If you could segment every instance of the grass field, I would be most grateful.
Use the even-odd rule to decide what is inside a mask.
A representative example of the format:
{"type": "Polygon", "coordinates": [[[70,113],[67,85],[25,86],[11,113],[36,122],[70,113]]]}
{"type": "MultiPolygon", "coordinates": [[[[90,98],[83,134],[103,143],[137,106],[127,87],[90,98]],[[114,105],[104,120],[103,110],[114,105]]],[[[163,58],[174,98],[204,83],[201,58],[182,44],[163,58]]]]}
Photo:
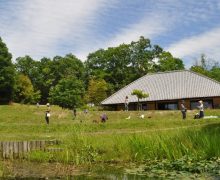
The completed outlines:
{"type": "MultiPolygon", "coordinates": [[[[196,111],[188,111],[186,120],[181,120],[181,112],[177,111],[145,111],[141,112],[105,111],[109,118],[106,123],[94,123],[94,120],[98,121],[101,111],[92,111],[86,114],[79,110],[77,112],[77,117],[74,119],[71,111],[62,109],[56,106],[51,106],[51,113],[50,124],[46,126],[45,119],[45,112],[47,108],[43,106],[40,107],[14,104],[9,106],[0,106],[0,141],[21,140],[39,140],[56,139],[62,142],[57,146],[65,150],[62,152],[47,152],[39,151],[31,152],[27,154],[26,160],[37,162],[61,162],[61,163],[78,165],[96,163],[141,163],[151,161],[160,161],[164,160],[175,161],[184,157],[191,158],[196,160],[201,159],[206,160],[220,157],[220,119],[208,119],[194,120],[193,117],[196,111]],[[146,118],[140,119],[139,114],[144,114],[146,118]],[[125,119],[130,115],[131,119],[125,119]]],[[[220,110],[207,110],[204,115],[220,115],[220,110]]]]}

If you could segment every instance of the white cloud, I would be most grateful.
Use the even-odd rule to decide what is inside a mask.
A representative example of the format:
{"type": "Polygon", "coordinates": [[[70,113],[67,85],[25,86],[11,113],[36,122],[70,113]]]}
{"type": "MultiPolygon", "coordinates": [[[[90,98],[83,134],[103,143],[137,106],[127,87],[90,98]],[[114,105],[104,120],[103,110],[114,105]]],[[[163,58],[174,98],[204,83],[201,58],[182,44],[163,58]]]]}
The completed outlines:
{"type": "Polygon", "coordinates": [[[167,13],[157,12],[153,12],[149,14],[146,13],[144,17],[134,24],[130,24],[130,25],[126,27],[120,28],[116,34],[113,34],[111,38],[106,40],[101,40],[92,45],[91,44],[87,44],[88,46],[83,50],[79,53],[76,55],[82,59],[86,59],[86,57],[89,53],[94,51],[100,48],[114,47],[119,45],[123,43],[129,43],[132,41],[137,41],[141,35],[142,36],[151,39],[156,36],[160,35],[165,32],[170,30],[171,27],[174,19],[171,17],[169,17],[167,13]],[[167,20],[168,16],[169,18],[169,23],[167,20]]]}
{"type": "Polygon", "coordinates": [[[175,43],[170,45],[171,46],[167,48],[167,51],[171,52],[175,57],[183,58],[188,56],[189,57],[193,58],[197,57],[203,53],[206,54],[207,57],[212,58],[218,61],[220,60],[220,50],[219,52],[220,46],[220,27],[213,29],[212,30],[199,35],[187,38],[175,43]]]}
{"type": "Polygon", "coordinates": [[[125,43],[129,43],[133,40],[138,40],[140,36],[145,36],[146,38],[150,38],[150,39],[157,35],[158,35],[168,30],[169,24],[169,23],[164,20],[167,18],[166,15],[161,15],[157,14],[153,15],[154,14],[150,15],[147,15],[139,22],[128,27],[122,28],[119,34],[118,34],[114,37],[107,43],[109,47],[110,46],[117,46],[118,44],[125,43]]]}
{"type": "Polygon", "coordinates": [[[39,58],[48,55],[55,56],[55,51],[60,40],[63,44],[63,39],[68,39],[68,35],[72,39],[76,39],[89,31],[88,26],[94,21],[97,14],[98,10],[107,4],[105,0],[90,0],[88,3],[88,0],[67,0],[63,1],[57,0],[34,0],[30,1],[25,1],[21,4],[20,4],[22,11],[14,12],[17,17],[17,22],[16,20],[11,23],[10,26],[4,28],[5,39],[10,51],[13,53],[14,57],[23,56],[29,54],[33,57],[37,57],[39,58]]]}

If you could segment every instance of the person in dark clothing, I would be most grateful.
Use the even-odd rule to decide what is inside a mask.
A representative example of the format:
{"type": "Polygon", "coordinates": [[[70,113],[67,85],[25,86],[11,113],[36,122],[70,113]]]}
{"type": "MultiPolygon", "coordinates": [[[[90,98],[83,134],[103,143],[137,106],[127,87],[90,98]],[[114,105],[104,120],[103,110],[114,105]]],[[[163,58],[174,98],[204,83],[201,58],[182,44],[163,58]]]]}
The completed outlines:
{"type": "Polygon", "coordinates": [[[75,119],[77,114],[76,112],[76,108],[73,108],[73,119],[75,119]]]}
{"type": "Polygon", "coordinates": [[[46,123],[49,124],[50,112],[51,111],[47,110],[45,116],[46,123]]]}
{"type": "Polygon", "coordinates": [[[124,104],[125,106],[125,111],[128,111],[129,107],[128,108],[129,103],[128,96],[127,97],[126,95],[124,104]]]}
{"type": "Polygon", "coordinates": [[[105,123],[103,122],[107,122],[106,121],[108,118],[106,114],[104,113],[100,116],[101,122],[105,123]]]}
{"type": "Polygon", "coordinates": [[[180,105],[181,107],[182,118],[185,119],[186,119],[186,113],[187,109],[186,109],[184,100],[182,100],[180,105]]]}

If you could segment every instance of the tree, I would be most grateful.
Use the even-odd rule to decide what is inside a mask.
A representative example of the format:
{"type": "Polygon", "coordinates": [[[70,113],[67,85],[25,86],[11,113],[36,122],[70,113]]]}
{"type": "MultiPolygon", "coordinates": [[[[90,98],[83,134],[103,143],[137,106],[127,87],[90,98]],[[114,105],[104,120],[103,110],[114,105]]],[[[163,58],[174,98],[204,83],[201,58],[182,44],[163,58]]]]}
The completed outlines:
{"type": "Polygon", "coordinates": [[[57,56],[52,59],[52,60],[48,58],[45,57],[38,61],[33,60],[30,56],[20,57],[16,59],[16,65],[17,71],[29,77],[33,85],[35,91],[39,90],[41,95],[41,102],[45,104],[48,100],[50,88],[56,86],[57,84],[61,79],[74,76],[81,80],[84,78],[84,67],[82,62],[73,55],[68,53],[65,57],[57,56]]]}
{"type": "Polygon", "coordinates": [[[129,68],[130,60],[129,62],[130,54],[130,50],[129,45],[123,44],[117,47],[111,47],[106,50],[101,49],[93,53],[90,53],[86,62],[85,61],[86,75],[88,80],[92,78],[100,79],[104,79],[108,84],[109,87],[112,87],[112,89],[109,89],[108,95],[121,88],[127,84],[130,83],[130,77],[134,75],[133,74],[129,72],[130,66],[129,68]]]}
{"type": "Polygon", "coordinates": [[[8,51],[8,47],[7,49],[5,42],[4,44],[1,38],[0,39],[0,103],[8,103],[11,101],[12,101],[14,91],[15,77],[15,69],[13,64],[12,63],[11,58],[12,60],[12,56],[8,51]]]}
{"type": "Polygon", "coordinates": [[[97,105],[103,100],[107,97],[107,93],[106,93],[108,88],[107,85],[107,84],[104,79],[100,79],[96,80],[95,79],[91,79],[89,82],[88,90],[85,98],[88,103],[95,103],[93,104],[97,105]]]}
{"type": "Polygon", "coordinates": [[[134,75],[134,80],[147,74],[148,73],[153,71],[154,70],[153,68],[156,62],[153,60],[159,56],[161,52],[163,52],[162,48],[157,45],[152,46],[151,42],[150,40],[145,38],[142,35],[137,42],[132,41],[130,47],[131,51],[130,58],[132,68],[132,72],[134,75]]]}
{"type": "Polygon", "coordinates": [[[68,78],[61,79],[55,87],[51,88],[49,95],[50,96],[49,99],[50,103],[58,105],[62,107],[63,108],[71,108],[80,106],[83,102],[84,88],[83,82],[74,77],[70,77],[68,78]]]}
{"type": "Polygon", "coordinates": [[[141,110],[142,108],[140,105],[140,99],[141,99],[149,97],[149,94],[143,92],[142,90],[134,89],[131,94],[132,95],[136,95],[138,100],[138,110],[141,110]]]}
{"type": "Polygon", "coordinates": [[[210,77],[210,73],[208,69],[208,66],[206,58],[204,54],[202,54],[199,61],[195,61],[197,62],[192,66],[191,66],[190,70],[210,77]]]}
{"type": "Polygon", "coordinates": [[[35,103],[39,101],[40,97],[40,93],[39,91],[35,92],[34,93],[34,89],[30,79],[29,80],[28,76],[21,74],[19,74],[16,79],[15,92],[15,100],[16,102],[27,103],[35,103]]]}
{"type": "Polygon", "coordinates": [[[171,53],[167,52],[165,52],[165,51],[161,53],[158,57],[159,61],[158,59],[157,71],[169,71],[178,70],[182,70],[184,69],[184,65],[182,60],[178,58],[174,58],[171,53]]]}
{"type": "Polygon", "coordinates": [[[108,95],[109,95],[135,80],[148,73],[154,71],[154,66],[155,64],[154,59],[160,55],[164,50],[157,45],[152,46],[149,39],[145,39],[144,37],[140,37],[138,41],[127,44],[122,44],[117,47],[109,47],[107,50],[101,49],[93,53],[90,53],[85,64],[87,79],[96,78],[105,80],[110,88],[108,90],[108,95]]]}

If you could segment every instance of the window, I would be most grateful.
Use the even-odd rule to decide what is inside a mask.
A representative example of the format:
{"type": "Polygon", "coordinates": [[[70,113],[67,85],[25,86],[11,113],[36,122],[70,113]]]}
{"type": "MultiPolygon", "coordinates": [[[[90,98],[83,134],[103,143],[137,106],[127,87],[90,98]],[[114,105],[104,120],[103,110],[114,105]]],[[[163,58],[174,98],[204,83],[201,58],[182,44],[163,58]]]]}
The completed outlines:
{"type": "Polygon", "coordinates": [[[178,108],[178,103],[176,102],[172,102],[170,103],[158,103],[158,110],[177,110],[178,108]]]}
{"type": "MultiPolygon", "coordinates": [[[[203,101],[204,107],[205,108],[207,108],[212,109],[213,107],[213,100],[211,99],[209,100],[205,100],[203,101]]],[[[192,100],[194,101],[190,101],[190,106],[192,110],[194,109],[198,109],[199,103],[198,101],[200,100],[192,100]]]]}

